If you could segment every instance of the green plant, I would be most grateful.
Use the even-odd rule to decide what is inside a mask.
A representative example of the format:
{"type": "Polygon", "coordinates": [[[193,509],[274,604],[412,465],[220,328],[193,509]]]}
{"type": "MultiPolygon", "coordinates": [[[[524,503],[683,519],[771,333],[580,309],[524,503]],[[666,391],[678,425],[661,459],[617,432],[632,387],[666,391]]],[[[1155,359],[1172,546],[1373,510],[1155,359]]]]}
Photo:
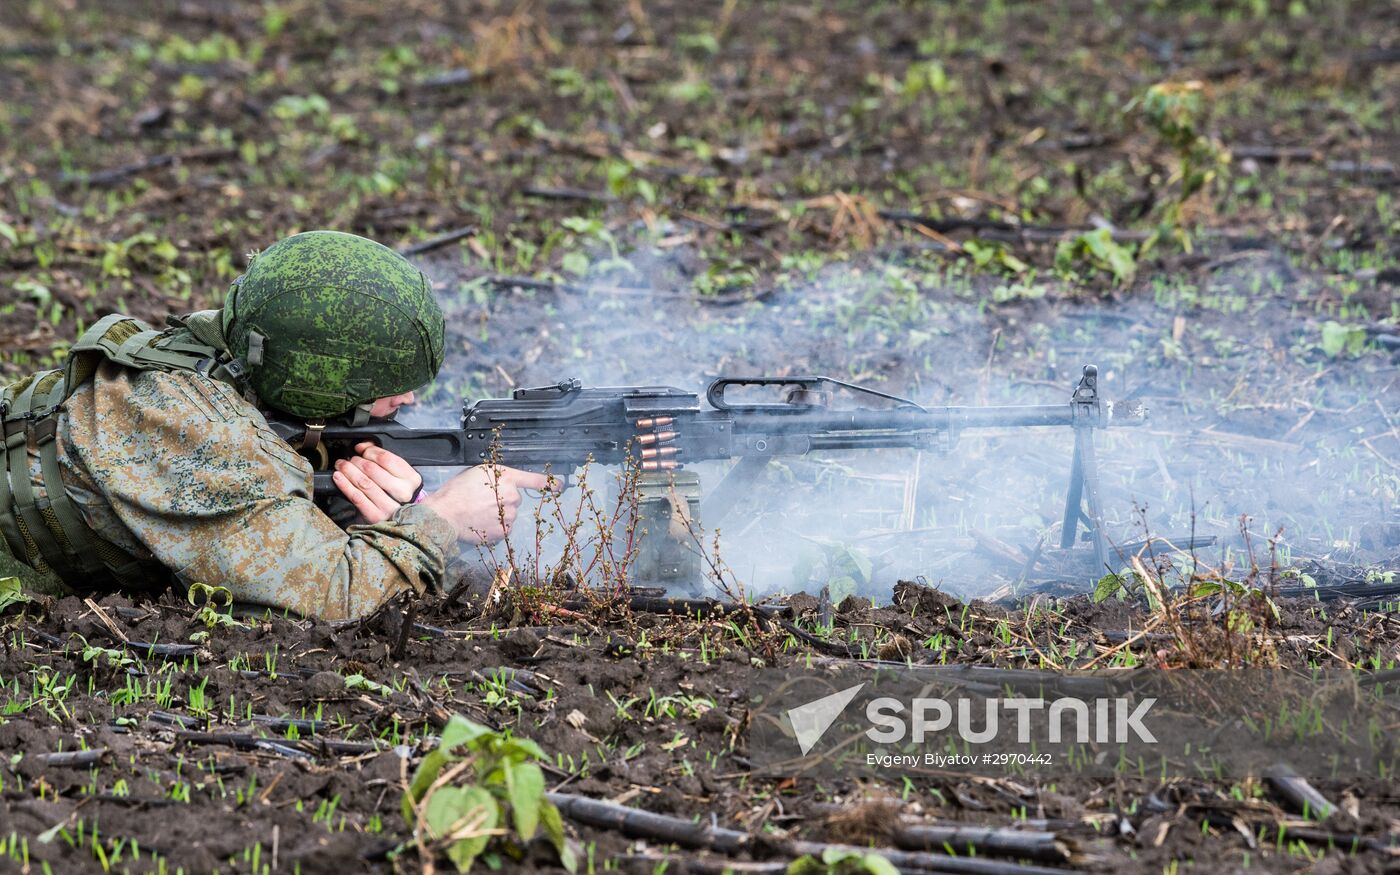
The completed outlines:
{"type": "Polygon", "coordinates": [[[140,232],[119,241],[104,243],[100,266],[102,275],[127,280],[138,274],[150,275],[167,288],[187,289],[192,281],[189,273],[175,266],[180,258],[180,251],[171,240],[159,237],[152,232],[140,232]]]}
{"type": "Polygon", "coordinates": [[[0,578],[0,611],[14,604],[24,604],[31,601],[30,597],[23,593],[20,579],[15,577],[0,578]]]}
{"type": "Polygon", "coordinates": [[[187,594],[188,602],[197,608],[193,620],[204,623],[210,629],[216,626],[235,627],[243,627],[243,624],[224,611],[231,609],[233,600],[231,591],[224,587],[212,586],[197,582],[191,585],[187,594]]]}
{"type": "Polygon", "coordinates": [[[567,871],[574,872],[577,862],[565,839],[560,812],[546,797],[544,774],[538,762],[547,759],[542,749],[532,741],[513,737],[509,732],[494,730],[455,714],[442,730],[439,747],[425,756],[402,800],[402,814],[419,842],[420,852],[431,855],[444,850],[459,872],[466,872],[494,838],[501,837],[506,851],[519,853],[519,843],[529,841],[539,831],[550,841],[567,871]],[[507,822],[507,814],[515,835],[501,825],[507,822]]]}
{"type": "Polygon", "coordinates": [[[1125,596],[1125,592],[1132,577],[1132,572],[1127,572],[1123,574],[1115,573],[1109,573],[1100,578],[1095,587],[1091,597],[1094,603],[1101,603],[1116,595],[1121,601],[1125,596]]]}
{"type": "Polygon", "coordinates": [[[945,95],[954,89],[955,85],[940,62],[936,60],[912,62],[906,69],[904,78],[900,86],[901,95],[911,99],[924,91],[936,95],[945,95]]]}
{"type": "Polygon", "coordinates": [[[81,658],[86,662],[96,664],[100,660],[105,660],[107,665],[114,668],[123,668],[137,664],[137,661],[124,651],[106,648],[94,645],[89,645],[84,647],[81,658]]]}
{"type": "Polygon", "coordinates": [[[1188,252],[1191,248],[1190,236],[1180,227],[1186,202],[1223,174],[1230,162],[1230,154],[1223,146],[1202,132],[1206,107],[1204,85],[1198,81],[1158,83],[1152,86],[1140,97],[1129,103],[1127,110],[1139,110],[1144,119],[1166,145],[1176,153],[1179,165],[1167,183],[1176,186],[1174,193],[1166,205],[1157,237],[1170,237],[1177,240],[1188,252]]]}
{"type": "Polygon", "coordinates": [[[1354,357],[1363,352],[1367,339],[1367,333],[1364,326],[1356,325],[1344,325],[1330,320],[1323,323],[1320,328],[1321,338],[1319,347],[1328,358],[1354,357]]]}
{"type": "Polygon", "coordinates": [[[361,674],[356,673],[344,677],[346,690],[363,690],[386,696],[394,692],[393,688],[385,684],[374,681],[361,674]]]}
{"type": "Polygon", "coordinates": [[[581,278],[595,268],[599,273],[619,269],[635,273],[635,268],[621,256],[617,239],[599,219],[582,217],[567,217],[560,222],[578,240],[595,239],[608,247],[610,256],[594,264],[589,256],[581,251],[572,251],[565,254],[561,260],[561,268],[581,278]]]}
{"type": "Polygon", "coordinates": [[[1056,250],[1054,262],[1056,271],[1063,275],[1073,277],[1077,264],[1083,264],[1094,270],[1109,273],[1117,285],[1128,285],[1136,275],[1137,263],[1133,250],[1115,241],[1107,228],[1101,228],[1080,234],[1069,240],[1060,243],[1056,250]]]}
{"type": "Polygon", "coordinates": [[[812,552],[803,553],[794,569],[795,584],[800,588],[814,581],[821,581],[827,586],[830,600],[834,603],[839,603],[870,582],[873,571],[872,559],[857,548],[842,543],[813,539],[821,552],[820,558],[812,552]]]}
{"type": "Polygon", "coordinates": [[[963,243],[963,249],[978,268],[995,270],[1010,274],[1020,274],[1028,271],[1028,264],[1010,253],[1003,243],[982,241],[973,239],[963,243]]]}
{"type": "Polygon", "coordinates": [[[819,857],[809,854],[794,860],[786,870],[787,875],[897,875],[899,870],[884,857],[876,853],[827,847],[819,857]]]}
{"type": "Polygon", "coordinates": [[[1244,634],[1251,632],[1255,626],[1253,615],[1241,607],[1250,601],[1265,606],[1276,621],[1281,618],[1277,604],[1260,587],[1224,578],[1212,580],[1200,580],[1192,583],[1188,589],[1189,596],[1193,598],[1203,598],[1220,595],[1223,599],[1229,599],[1226,615],[1226,628],[1233,632],[1244,634]]]}

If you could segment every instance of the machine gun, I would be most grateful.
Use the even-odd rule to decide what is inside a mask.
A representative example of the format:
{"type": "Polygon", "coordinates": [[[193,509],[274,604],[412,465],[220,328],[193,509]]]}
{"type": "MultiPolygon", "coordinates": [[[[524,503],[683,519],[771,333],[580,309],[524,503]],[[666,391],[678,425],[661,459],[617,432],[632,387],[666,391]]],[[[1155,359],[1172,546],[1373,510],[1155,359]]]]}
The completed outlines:
{"type": "MultiPolygon", "coordinates": [[[[1067,403],[1022,406],[926,407],[903,398],[822,376],[722,378],[710,382],[703,403],[697,394],[666,386],[586,388],[576,379],[545,387],[515,390],[510,398],[482,400],[464,405],[460,427],[413,428],[385,419],[363,424],[274,419],[269,423],[282,439],[313,461],[317,497],[336,494],[330,477],[333,460],[354,455],[354,445],[370,440],[418,467],[464,467],[490,462],[530,470],[549,470],[563,478],[584,464],[636,464],[653,485],[682,486],[689,502],[699,498],[698,478],[682,466],[705,460],[735,460],[724,479],[692,509],[712,526],[721,520],[772,458],[829,450],[906,448],[947,453],[965,430],[1010,427],[1073,427],[1075,440],[1063,519],[1061,548],[1073,547],[1081,522],[1094,551],[1095,568],[1103,569],[1107,558],[1099,493],[1094,431],[1111,425],[1139,425],[1147,415],[1140,405],[1116,407],[1099,396],[1097,367],[1087,364],[1067,403]],[[785,387],[780,401],[753,401],[734,397],[756,387],[785,387]],[[871,406],[834,406],[832,390],[843,390],[871,406]]],[[[682,563],[672,556],[663,577],[680,576],[682,563]]]]}

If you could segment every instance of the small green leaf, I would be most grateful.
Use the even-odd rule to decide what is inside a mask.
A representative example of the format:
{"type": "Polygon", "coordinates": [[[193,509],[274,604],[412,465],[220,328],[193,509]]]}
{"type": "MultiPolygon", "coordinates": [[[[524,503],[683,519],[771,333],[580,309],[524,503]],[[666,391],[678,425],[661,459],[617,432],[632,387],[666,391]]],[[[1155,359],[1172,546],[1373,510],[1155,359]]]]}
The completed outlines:
{"type": "Polygon", "coordinates": [[[1335,358],[1344,354],[1352,356],[1359,355],[1364,349],[1367,338],[1365,327],[1345,325],[1329,320],[1320,325],[1321,340],[1320,347],[1328,357],[1335,358]]]}
{"type": "Polygon", "coordinates": [[[212,586],[199,582],[191,583],[187,593],[188,602],[199,609],[193,618],[204,623],[209,629],[218,625],[227,626],[243,626],[223,611],[232,609],[233,595],[228,588],[220,586],[212,586]]]}
{"type": "Polygon", "coordinates": [[[561,261],[561,267],[565,270],[577,277],[583,277],[588,271],[591,263],[589,257],[583,252],[574,251],[564,255],[561,261]]]}
{"type": "Polygon", "coordinates": [[[1055,268],[1062,274],[1071,274],[1076,263],[1081,261],[1092,268],[1112,274],[1117,284],[1124,285],[1131,283],[1136,273],[1137,265],[1133,251],[1113,240],[1111,232],[1104,227],[1093,231],[1080,234],[1058,245],[1055,256],[1055,268]]]}
{"type": "Polygon", "coordinates": [[[1324,353],[1331,358],[1339,355],[1345,347],[1347,331],[1345,327],[1334,321],[1327,321],[1321,325],[1321,346],[1324,353]]]}
{"type": "Polygon", "coordinates": [[[1119,575],[1111,573],[1100,578],[1093,592],[1092,599],[1093,603],[1100,603],[1119,593],[1123,586],[1123,580],[1119,575]]]}
{"type": "Polygon", "coordinates": [[[580,235],[590,235],[597,234],[604,230],[602,222],[596,219],[575,216],[566,218],[561,221],[562,226],[566,229],[580,235]]]}
{"type": "Polygon", "coordinates": [[[505,776],[512,817],[516,830],[522,840],[527,841],[534,837],[539,824],[541,804],[544,800],[545,784],[543,772],[537,764],[530,762],[505,765],[505,776]]]}
{"type": "Polygon", "coordinates": [[[1238,610],[1232,610],[1227,613],[1226,624],[1228,630],[1241,634],[1248,634],[1253,631],[1255,626],[1253,618],[1246,612],[1238,610]]]}
{"type": "Polygon", "coordinates": [[[826,875],[828,867],[809,854],[798,858],[789,865],[786,871],[786,875],[826,875]]]}
{"type": "Polygon", "coordinates": [[[1220,583],[1209,581],[1200,581],[1193,584],[1189,590],[1189,595],[1194,598],[1204,597],[1218,594],[1224,590],[1220,583]]]}
{"type": "Polygon", "coordinates": [[[356,673],[344,677],[346,688],[351,690],[360,689],[387,696],[394,692],[392,688],[384,684],[372,680],[361,674],[356,673]]]}
{"type": "Polygon", "coordinates": [[[448,847],[447,853],[459,872],[467,872],[477,855],[484,849],[499,821],[499,805],[493,796],[484,788],[474,786],[465,788],[443,787],[434,791],[428,801],[425,816],[429,833],[433,839],[442,839],[469,824],[473,827],[473,835],[454,842],[448,847]]]}
{"type": "Polygon", "coordinates": [[[799,858],[791,863],[786,871],[788,875],[898,875],[898,869],[885,858],[876,853],[857,851],[827,846],[822,852],[819,858],[809,854],[799,858]]]}
{"type": "Polygon", "coordinates": [[[544,833],[556,850],[559,856],[561,864],[569,873],[577,872],[577,860],[572,850],[568,845],[563,826],[562,817],[557,807],[546,799],[540,804],[540,826],[544,833]]]}
{"type": "Polygon", "coordinates": [[[28,603],[33,600],[23,592],[20,579],[15,577],[0,578],[0,611],[12,605],[28,603]]]}
{"type": "Polygon", "coordinates": [[[406,823],[411,827],[415,825],[414,804],[422,799],[449,760],[440,748],[427,753],[415,774],[409,788],[402,801],[402,810],[406,823]]]}
{"type": "Polygon", "coordinates": [[[460,746],[465,745],[471,747],[473,742],[482,737],[494,734],[494,730],[488,727],[470,720],[460,715],[453,715],[443,729],[440,736],[439,749],[447,753],[460,746]]]}
{"type": "Polygon", "coordinates": [[[18,234],[12,226],[4,222],[0,222],[0,238],[4,238],[12,247],[17,247],[19,244],[18,234]]]}
{"type": "Polygon", "coordinates": [[[848,597],[855,594],[857,587],[856,580],[848,574],[828,581],[827,588],[830,601],[834,604],[838,604],[848,597]]]}
{"type": "Polygon", "coordinates": [[[871,875],[899,875],[899,870],[887,859],[877,853],[866,853],[861,861],[861,865],[865,872],[871,875]]]}
{"type": "Polygon", "coordinates": [[[522,762],[527,759],[544,760],[546,756],[542,748],[532,740],[522,738],[512,737],[503,741],[499,749],[500,755],[515,762],[522,762]]]}

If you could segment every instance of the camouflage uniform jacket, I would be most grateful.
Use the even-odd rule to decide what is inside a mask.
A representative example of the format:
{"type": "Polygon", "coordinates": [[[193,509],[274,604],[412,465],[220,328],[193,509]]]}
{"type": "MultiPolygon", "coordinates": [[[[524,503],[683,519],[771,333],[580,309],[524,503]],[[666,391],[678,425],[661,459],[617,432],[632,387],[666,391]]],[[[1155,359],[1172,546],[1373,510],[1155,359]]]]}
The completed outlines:
{"type": "MultiPolygon", "coordinates": [[[[108,361],[66,401],[57,426],[58,455],[66,491],[96,535],[133,556],[164,567],[185,585],[196,582],[227,587],[236,599],[330,620],[363,616],[397,593],[440,585],[457,536],[448,522],[423,505],[405,505],[384,523],[340,528],[311,501],[312,468],[269,429],[263,415],[229,386],[197,373],[130,370],[108,361]]],[[[31,481],[42,490],[38,465],[31,451],[31,481]]]]}

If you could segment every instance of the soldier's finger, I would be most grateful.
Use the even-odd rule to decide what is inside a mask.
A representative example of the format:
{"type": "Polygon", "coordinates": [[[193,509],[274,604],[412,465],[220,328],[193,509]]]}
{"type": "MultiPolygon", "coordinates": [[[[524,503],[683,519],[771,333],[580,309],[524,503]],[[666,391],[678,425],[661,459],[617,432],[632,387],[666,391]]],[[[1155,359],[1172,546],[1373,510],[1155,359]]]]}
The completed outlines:
{"type": "Polygon", "coordinates": [[[338,467],[339,472],[347,478],[386,518],[397,510],[402,503],[395,500],[385,492],[383,488],[356,465],[342,460],[338,467]]]}
{"type": "Polygon", "coordinates": [[[543,490],[553,487],[557,490],[558,480],[545,474],[510,468],[501,468],[501,478],[503,482],[509,481],[510,484],[522,489],[543,490]]]}
{"type": "Polygon", "coordinates": [[[356,452],[362,457],[379,465],[392,474],[415,483],[415,491],[422,483],[421,474],[410,464],[399,455],[370,442],[363,442],[355,446],[356,452]]]}
{"type": "Polygon", "coordinates": [[[332,473],[332,481],[340,492],[352,505],[367,522],[372,523],[382,522],[389,517],[357,487],[351,481],[342,471],[338,470],[332,473]]]}
{"type": "Polygon", "coordinates": [[[370,479],[398,504],[409,504],[421,483],[421,478],[407,478],[394,473],[376,462],[364,457],[356,457],[347,461],[370,479]]]}

